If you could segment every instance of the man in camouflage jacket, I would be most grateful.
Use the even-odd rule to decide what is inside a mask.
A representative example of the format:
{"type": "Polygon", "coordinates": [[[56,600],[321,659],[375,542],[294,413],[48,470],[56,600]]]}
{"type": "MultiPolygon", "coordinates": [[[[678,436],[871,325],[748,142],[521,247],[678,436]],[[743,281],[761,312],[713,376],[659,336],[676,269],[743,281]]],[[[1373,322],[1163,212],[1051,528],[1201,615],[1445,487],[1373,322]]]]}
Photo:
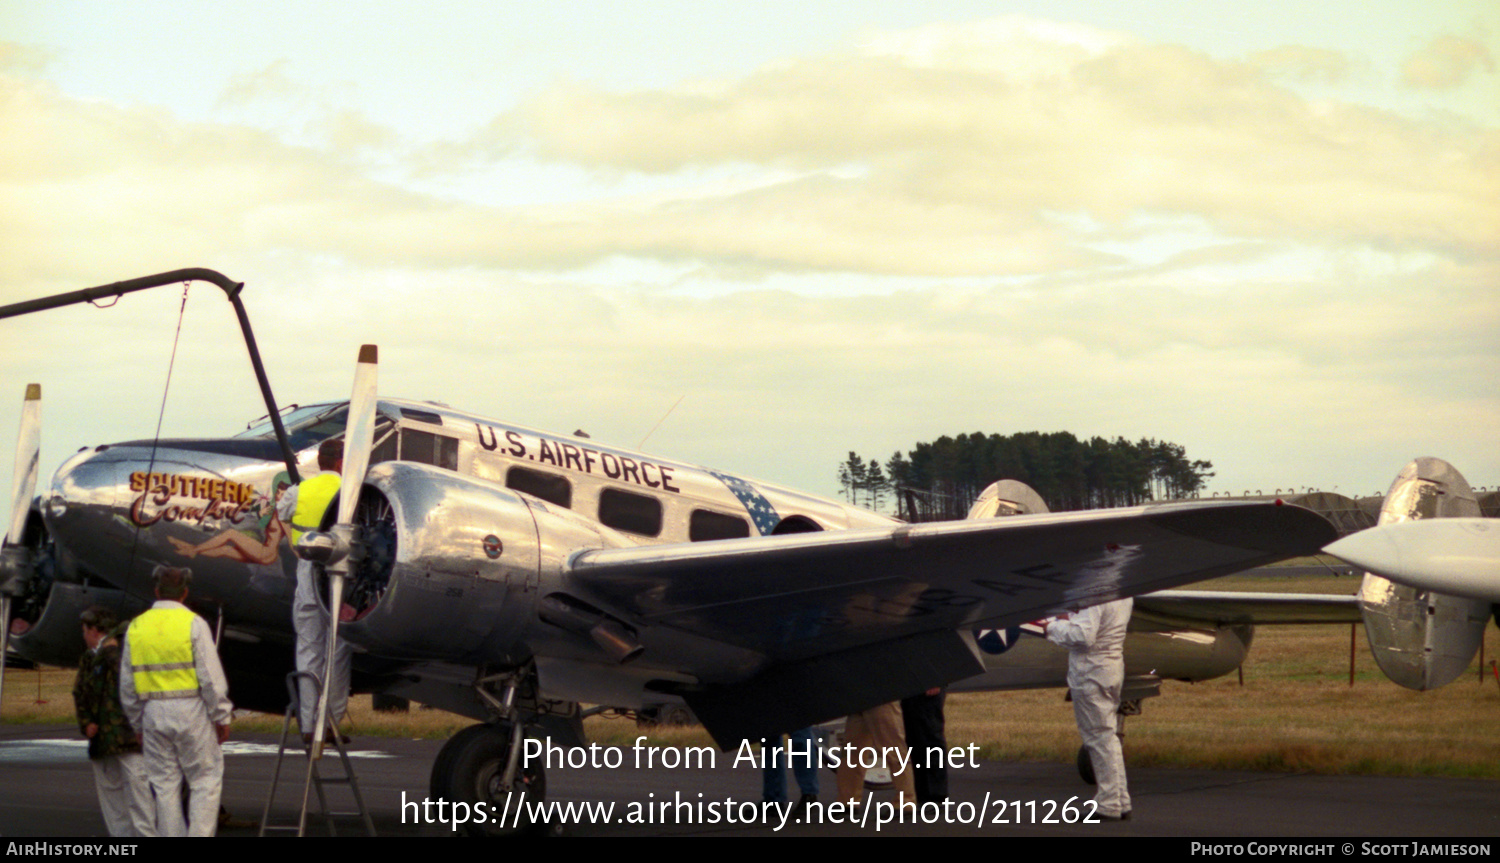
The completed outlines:
{"type": "Polygon", "coordinates": [[[131,727],[121,706],[119,682],[121,655],[119,640],[113,631],[117,624],[114,613],[105,606],[93,606],[80,615],[85,643],[90,648],[82,655],[73,693],[80,730],[88,740],[88,754],[94,770],[97,791],[107,831],[112,836],[150,836],[155,834],[153,797],[146,775],[139,737],[131,727]]]}

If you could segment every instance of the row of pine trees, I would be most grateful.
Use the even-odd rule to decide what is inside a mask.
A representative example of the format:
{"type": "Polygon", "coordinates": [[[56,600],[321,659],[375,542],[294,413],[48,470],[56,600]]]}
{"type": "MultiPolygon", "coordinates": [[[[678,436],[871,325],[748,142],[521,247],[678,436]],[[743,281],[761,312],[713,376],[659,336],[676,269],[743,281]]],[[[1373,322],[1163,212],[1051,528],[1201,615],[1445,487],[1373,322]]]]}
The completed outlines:
{"type": "Polygon", "coordinates": [[[980,491],[996,479],[1016,479],[1033,487],[1053,512],[1138,505],[1150,501],[1193,497],[1213,475],[1212,462],[1187,459],[1184,446],[1166,441],[1092,438],[1085,442],[1066,432],[1026,432],[1008,435],[975,433],[919,443],[904,456],[897,451],[884,463],[852,453],[837,469],[840,488],[848,501],[876,510],[894,507],[898,516],[912,522],[963,518],[980,491]]]}

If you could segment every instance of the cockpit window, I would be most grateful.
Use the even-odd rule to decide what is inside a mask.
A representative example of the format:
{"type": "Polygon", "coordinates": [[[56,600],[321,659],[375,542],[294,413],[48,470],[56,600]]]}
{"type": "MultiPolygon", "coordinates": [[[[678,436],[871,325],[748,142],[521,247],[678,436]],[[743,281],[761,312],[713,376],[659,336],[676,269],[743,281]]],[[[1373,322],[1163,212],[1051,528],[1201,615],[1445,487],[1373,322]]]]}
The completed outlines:
{"type": "MultiPolygon", "coordinates": [[[[302,451],[344,431],[347,423],[347,403],[334,403],[299,407],[281,418],[286,429],[290,446],[293,451],[302,451]]],[[[267,420],[237,435],[236,438],[274,438],[274,429],[271,422],[267,420]]]]}

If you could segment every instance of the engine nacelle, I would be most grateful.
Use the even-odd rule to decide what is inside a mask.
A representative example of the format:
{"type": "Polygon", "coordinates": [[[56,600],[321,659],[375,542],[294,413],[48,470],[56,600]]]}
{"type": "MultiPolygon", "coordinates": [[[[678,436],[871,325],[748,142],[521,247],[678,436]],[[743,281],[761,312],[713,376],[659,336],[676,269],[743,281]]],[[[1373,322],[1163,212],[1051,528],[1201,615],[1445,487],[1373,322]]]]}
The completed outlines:
{"type": "Polygon", "coordinates": [[[23,538],[27,567],[20,580],[20,592],[13,598],[11,618],[0,623],[10,628],[9,647],[18,655],[30,661],[50,665],[73,666],[85,648],[79,617],[84,610],[95,605],[103,605],[116,612],[121,620],[129,619],[149,605],[116,589],[86,582],[74,576],[65,576],[57,561],[57,549],[51,541],[39,511],[33,509],[29,516],[23,538]]]}
{"type": "Polygon", "coordinates": [[[380,656],[406,660],[438,660],[469,664],[513,664],[527,658],[521,638],[537,618],[537,607],[547,575],[559,573],[570,554],[579,549],[610,547],[624,542],[617,534],[570,512],[515,492],[499,484],[427,465],[407,462],[383,462],[369,469],[355,516],[367,554],[347,588],[340,629],[353,644],[380,656]]]}
{"type": "Polygon", "coordinates": [[[90,606],[103,605],[115,611],[124,621],[146,609],[149,605],[116,589],[72,583],[59,582],[52,585],[37,619],[22,633],[10,635],[9,645],[17,655],[36,663],[61,666],[74,666],[85,649],[79,617],[90,606]]]}

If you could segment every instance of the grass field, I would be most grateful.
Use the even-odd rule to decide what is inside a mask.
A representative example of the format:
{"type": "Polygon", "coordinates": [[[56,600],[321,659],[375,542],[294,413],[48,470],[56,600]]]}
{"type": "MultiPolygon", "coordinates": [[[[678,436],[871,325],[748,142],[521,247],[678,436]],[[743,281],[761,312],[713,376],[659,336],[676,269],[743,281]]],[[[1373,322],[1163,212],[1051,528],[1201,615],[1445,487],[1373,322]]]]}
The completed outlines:
{"type": "MultiPolygon", "coordinates": [[[[1126,720],[1126,756],[1129,765],[1349,773],[1500,778],[1500,686],[1489,663],[1500,656],[1500,631],[1487,627],[1482,680],[1477,659],[1468,674],[1441,690],[1419,694],[1386,681],[1371,657],[1362,631],[1357,631],[1354,686],[1349,685],[1350,627],[1346,625],[1258,627],[1240,682],[1237,675],[1195,684],[1165,682],[1161,696],[1144,702],[1144,715],[1126,720]]],[[[979,744],[985,759],[1071,761],[1079,745],[1071,709],[1060,690],[953,694],[947,704],[949,745],[979,744]]],[[[0,715],[5,723],[72,722],[71,669],[8,672],[0,715]]],[[[408,714],[376,714],[362,696],[351,705],[352,730],[359,735],[444,738],[473,722],[441,711],[414,709],[408,714]]],[[[1358,579],[1330,576],[1305,578],[1229,578],[1193,586],[1197,589],[1353,593],[1358,579]]],[[[628,745],[641,732],[630,720],[595,717],[587,722],[591,741],[628,745]]],[[[710,739],[700,728],[650,731],[651,740],[662,745],[710,745],[710,739]]],[[[235,721],[241,730],[280,731],[280,717],[257,716],[235,721]]]]}

